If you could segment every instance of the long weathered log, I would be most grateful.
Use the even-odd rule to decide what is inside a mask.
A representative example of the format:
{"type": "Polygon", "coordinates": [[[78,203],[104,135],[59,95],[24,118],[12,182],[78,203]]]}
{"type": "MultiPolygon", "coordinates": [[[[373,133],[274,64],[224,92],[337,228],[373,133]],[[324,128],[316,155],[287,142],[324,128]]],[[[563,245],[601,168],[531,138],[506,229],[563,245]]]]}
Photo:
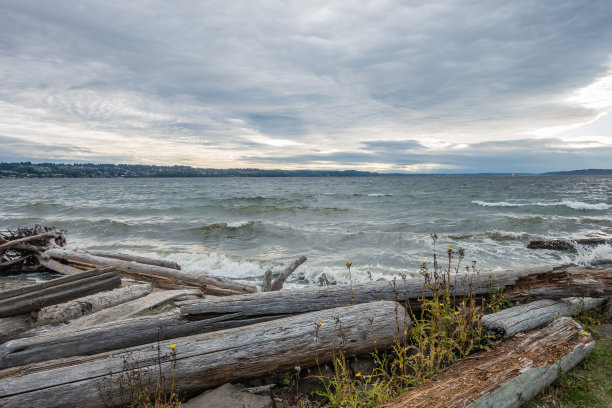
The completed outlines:
{"type": "Polygon", "coordinates": [[[64,264],[53,259],[47,258],[46,259],[40,256],[37,256],[38,263],[48,269],[65,275],[75,275],[83,272],[83,270],[70,265],[64,264]]]}
{"type": "Polygon", "coordinates": [[[303,263],[308,259],[304,256],[301,256],[283,270],[278,277],[274,280],[270,286],[270,291],[277,291],[283,288],[284,283],[289,276],[303,263]]]}
{"type": "MultiPolygon", "coordinates": [[[[103,309],[117,305],[144,296],[152,291],[151,285],[147,284],[141,284],[137,285],[132,285],[110,291],[106,291],[82,297],[63,303],[44,307],[37,312],[14,317],[0,318],[0,341],[18,336],[27,336],[36,335],[32,329],[46,325],[55,324],[78,318],[86,314],[93,313],[103,309]]],[[[39,329],[34,330],[37,332],[43,329],[39,329]]]]}
{"type": "MultiPolygon", "coordinates": [[[[268,292],[219,298],[209,298],[181,307],[181,313],[191,319],[196,319],[230,313],[243,312],[244,316],[277,315],[300,313],[318,310],[328,309],[353,303],[364,303],[383,300],[395,300],[405,303],[415,310],[420,306],[419,298],[430,295],[431,291],[425,286],[423,278],[413,278],[403,280],[370,282],[357,284],[316,287],[307,287],[276,292],[268,292]]],[[[475,294],[485,296],[498,289],[503,289],[508,297],[515,299],[528,299],[537,297],[556,298],[584,295],[595,297],[602,297],[612,293],[612,269],[590,269],[564,266],[559,268],[548,266],[519,271],[493,272],[489,274],[456,279],[454,290],[458,298],[471,291],[475,294]]]]}
{"type": "Polygon", "coordinates": [[[0,369],[68,357],[91,355],[169,339],[216,331],[273,320],[273,317],[262,317],[243,320],[233,320],[241,314],[228,315],[199,321],[189,321],[176,314],[169,314],[135,317],[120,321],[102,324],[78,330],[58,330],[35,336],[15,339],[0,345],[0,369]]]}
{"type": "Polygon", "coordinates": [[[181,270],[181,268],[179,264],[175,262],[164,259],[156,259],[142,256],[119,253],[112,252],[108,251],[94,250],[87,250],[83,252],[91,255],[109,258],[122,260],[144,264],[159,266],[172,269],[181,270]]]}
{"type": "Polygon", "coordinates": [[[605,298],[569,298],[560,300],[545,299],[522,305],[506,309],[499,312],[482,316],[481,322],[484,329],[494,334],[498,337],[507,338],[514,336],[516,333],[533,329],[549,324],[557,318],[563,316],[568,316],[583,310],[589,310],[602,305],[608,300],[605,298]]]}
{"type": "Polygon", "coordinates": [[[44,307],[36,313],[36,321],[37,325],[58,323],[71,320],[131,301],[141,298],[151,293],[152,289],[151,284],[135,284],[108,291],[102,292],[92,295],[83,297],[61,304],[44,307]]]}
{"type": "Polygon", "coordinates": [[[76,330],[105,323],[122,320],[148,309],[152,308],[173,299],[186,294],[195,294],[202,293],[197,289],[190,289],[186,290],[176,290],[155,292],[143,297],[109,308],[79,318],[62,327],[60,331],[66,332],[67,331],[76,330]]]}
{"type": "Polygon", "coordinates": [[[505,296],[513,300],[530,300],[546,298],[552,299],[556,299],[579,296],[594,297],[604,297],[612,295],[612,268],[599,269],[591,268],[581,268],[577,267],[565,270],[558,270],[551,274],[543,276],[539,275],[530,275],[520,279],[510,288],[506,290],[505,296]]]}
{"type": "Polygon", "coordinates": [[[138,375],[146,384],[156,372],[171,373],[176,362],[174,376],[166,375],[167,384],[174,380],[180,391],[189,393],[221,384],[283,371],[294,370],[295,366],[306,367],[329,362],[340,347],[348,355],[366,352],[392,344],[410,324],[402,307],[394,302],[378,302],[312,313],[253,325],[246,331],[242,328],[233,329],[163,341],[156,344],[136,347],[120,352],[56,360],[23,367],[17,367],[0,371],[0,399],[4,404],[3,408],[30,406],[61,407],[101,407],[104,403],[100,397],[100,393],[118,400],[122,384],[118,378],[123,372],[125,376],[138,375]],[[128,373],[124,372],[126,362],[135,368],[128,373]],[[173,349],[169,348],[171,343],[177,346],[173,349]],[[161,361],[158,346],[161,350],[161,361]]]}
{"type": "MultiPolygon", "coordinates": [[[[115,272],[107,272],[59,284],[22,294],[6,297],[0,301],[0,317],[12,316],[41,309],[43,307],[67,301],[90,294],[114,288],[120,286],[121,282],[119,275],[115,272]]],[[[72,278],[77,277],[77,275],[67,277],[72,278]]],[[[56,280],[66,279],[66,278],[60,278],[56,280]]]]}
{"type": "Polygon", "coordinates": [[[147,279],[155,278],[158,279],[170,279],[179,283],[194,285],[199,287],[209,285],[214,287],[247,293],[256,292],[257,288],[255,286],[243,284],[229,279],[202,274],[188,273],[173,269],[152,265],[139,264],[134,262],[96,256],[84,253],[55,248],[45,251],[42,255],[47,258],[53,258],[86,263],[86,264],[112,266],[125,273],[147,279]]]}
{"type": "Polygon", "coordinates": [[[595,344],[588,335],[584,335],[582,327],[570,318],[561,318],[548,326],[502,343],[492,350],[462,361],[452,366],[435,379],[411,390],[381,407],[388,408],[397,408],[500,407],[519,407],[553,382],[561,372],[567,372],[588,355],[595,344]]]}
{"type": "Polygon", "coordinates": [[[97,276],[103,273],[109,272],[115,269],[111,267],[102,267],[104,268],[99,268],[88,271],[82,272],[78,275],[54,279],[37,284],[31,285],[9,290],[0,291],[0,301],[6,299],[41,290],[64,284],[86,278],[97,276]]]}
{"type": "Polygon", "coordinates": [[[582,246],[586,246],[607,245],[612,244],[612,237],[606,238],[597,238],[575,239],[561,239],[539,240],[530,241],[526,248],[535,249],[546,249],[576,252],[578,245],[582,246]]]}

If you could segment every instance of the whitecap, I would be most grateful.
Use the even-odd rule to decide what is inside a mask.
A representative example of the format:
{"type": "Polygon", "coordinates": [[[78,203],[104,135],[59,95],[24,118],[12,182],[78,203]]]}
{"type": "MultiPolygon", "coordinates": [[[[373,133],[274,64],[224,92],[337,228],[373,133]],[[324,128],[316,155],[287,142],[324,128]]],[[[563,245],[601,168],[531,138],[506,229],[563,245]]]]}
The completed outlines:
{"type": "Polygon", "coordinates": [[[527,206],[528,204],[515,203],[503,202],[487,202],[476,200],[471,202],[480,206],[491,207],[518,207],[527,206]]]}

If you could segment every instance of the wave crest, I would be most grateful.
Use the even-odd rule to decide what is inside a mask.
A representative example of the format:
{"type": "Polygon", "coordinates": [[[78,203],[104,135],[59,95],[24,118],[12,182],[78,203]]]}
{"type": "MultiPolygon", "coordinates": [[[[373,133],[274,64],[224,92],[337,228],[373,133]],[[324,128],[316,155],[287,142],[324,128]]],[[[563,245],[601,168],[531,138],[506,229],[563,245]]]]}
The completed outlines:
{"type": "Polygon", "coordinates": [[[564,206],[572,209],[581,210],[606,210],[610,208],[610,205],[603,203],[597,203],[593,204],[576,201],[565,200],[560,202],[546,202],[526,203],[496,202],[488,202],[477,200],[471,202],[480,206],[489,207],[513,207],[536,206],[546,207],[555,206],[564,206]]]}

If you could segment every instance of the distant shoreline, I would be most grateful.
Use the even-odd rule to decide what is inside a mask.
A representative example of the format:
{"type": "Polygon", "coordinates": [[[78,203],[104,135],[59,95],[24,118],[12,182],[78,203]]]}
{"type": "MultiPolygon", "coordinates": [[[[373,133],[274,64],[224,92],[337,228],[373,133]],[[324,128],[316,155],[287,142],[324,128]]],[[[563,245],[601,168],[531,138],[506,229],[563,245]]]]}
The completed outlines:
{"type": "Polygon", "coordinates": [[[51,178],[190,178],[210,177],[214,178],[229,177],[371,177],[393,176],[402,177],[427,176],[540,176],[587,175],[612,175],[612,169],[592,169],[539,173],[515,173],[511,172],[503,173],[438,173],[434,174],[424,173],[384,173],[350,170],[287,170],[275,169],[271,170],[250,168],[220,169],[208,168],[198,168],[187,166],[162,166],[131,164],[99,164],[87,163],[67,164],[19,162],[17,163],[0,163],[0,179],[51,178]]]}

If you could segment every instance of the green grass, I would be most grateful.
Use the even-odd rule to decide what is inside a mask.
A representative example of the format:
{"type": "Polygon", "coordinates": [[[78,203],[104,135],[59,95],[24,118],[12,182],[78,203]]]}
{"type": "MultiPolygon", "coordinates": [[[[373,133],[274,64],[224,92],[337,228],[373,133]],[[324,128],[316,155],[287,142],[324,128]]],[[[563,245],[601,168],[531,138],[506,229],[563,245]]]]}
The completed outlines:
{"type": "Polygon", "coordinates": [[[569,372],[564,374],[551,386],[545,390],[533,400],[524,406],[530,408],[580,408],[584,407],[605,408],[612,408],[612,338],[601,339],[597,331],[597,324],[612,322],[612,316],[605,317],[596,311],[573,316],[576,320],[580,322],[586,330],[590,331],[596,341],[596,346],[592,353],[582,362],[569,372]]]}

